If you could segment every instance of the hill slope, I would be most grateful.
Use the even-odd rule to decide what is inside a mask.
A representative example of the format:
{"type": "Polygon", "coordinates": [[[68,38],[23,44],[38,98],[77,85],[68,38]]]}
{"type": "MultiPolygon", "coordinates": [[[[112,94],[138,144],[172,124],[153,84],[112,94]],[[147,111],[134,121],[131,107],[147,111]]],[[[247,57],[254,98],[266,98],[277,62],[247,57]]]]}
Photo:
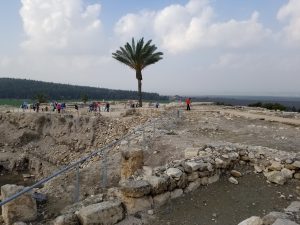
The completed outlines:
{"type": "MultiPolygon", "coordinates": [[[[46,82],[23,79],[4,78],[0,78],[0,98],[28,99],[33,99],[37,94],[41,94],[45,95],[50,99],[61,99],[63,100],[80,99],[82,95],[87,95],[89,99],[108,99],[112,100],[121,99],[137,99],[137,92],[135,91],[116,90],[110,89],[82,86],[65,84],[46,82]]],[[[164,100],[169,99],[165,96],[161,96],[156,93],[147,93],[143,93],[143,98],[146,100],[164,100]]]]}

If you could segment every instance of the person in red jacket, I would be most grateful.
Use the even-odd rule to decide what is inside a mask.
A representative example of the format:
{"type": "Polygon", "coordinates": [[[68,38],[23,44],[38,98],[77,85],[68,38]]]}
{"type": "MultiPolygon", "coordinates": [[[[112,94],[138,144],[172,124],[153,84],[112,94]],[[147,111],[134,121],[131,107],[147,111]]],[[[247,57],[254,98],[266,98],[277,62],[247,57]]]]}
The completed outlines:
{"type": "Polygon", "coordinates": [[[191,102],[191,98],[187,98],[186,100],[187,110],[191,110],[190,107],[191,102]]]}

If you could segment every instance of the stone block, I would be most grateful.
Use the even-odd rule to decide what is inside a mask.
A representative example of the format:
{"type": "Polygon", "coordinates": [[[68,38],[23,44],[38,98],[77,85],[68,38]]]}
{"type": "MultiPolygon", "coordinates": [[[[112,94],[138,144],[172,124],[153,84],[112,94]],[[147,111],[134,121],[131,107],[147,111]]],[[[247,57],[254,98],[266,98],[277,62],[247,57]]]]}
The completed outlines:
{"type": "Polygon", "coordinates": [[[245,220],[238,224],[239,225],[263,225],[263,222],[261,218],[256,216],[253,216],[245,220]]]}
{"type": "Polygon", "coordinates": [[[195,181],[190,183],[189,184],[185,189],[184,192],[187,193],[194,191],[200,187],[201,183],[200,179],[199,179],[195,181]]]}
{"type": "Polygon", "coordinates": [[[124,218],[124,210],[120,201],[107,201],[101,203],[89,205],[90,206],[85,207],[80,210],[79,211],[77,215],[82,225],[113,225],[120,221],[124,218]]]}
{"type": "Polygon", "coordinates": [[[175,190],[171,192],[171,197],[170,195],[171,199],[174,199],[182,196],[183,194],[183,190],[181,189],[175,189],[175,190]]]}
{"type": "Polygon", "coordinates": [[[53,225],[80,225],[78,218],[75,214],[66,214],[64,215],[59,216],[53,221],[53,225]]]}
{"type": "Polygon", "coordinates": [[[169,168],[168,170],[167,168],[166,174],[171,177],[175,179],[180,179],[180,177],[181,177],[183,173],[180,169],[176,168],[169,168]]]}
{"type": "Polygon", "coordinates": [[[279,171],[271,171],[273,172],[269,172],[264,174],[267,178],[267,180],[273,183],[279,184],[281,185],[285,184],[286,180],[286,177],[279,171]]]}
{"type": "Polygon", "coordinates": [[[284,210],[287,212],[299,213],[300,211],[300,201],[294,201],[284,210]]]}
{"type": "MultiPolygon", "coordinates": [[[[21,196],[10,202],[2,206],[2,214],[4,222],[9,225],[19,221],[28,222],[36,220],[37,216],[37,207],[36,202],[32,197],[31,193],[26,193],[21,196]]],[[[23,190],[24,188],[23,186],[11,185],[8,185],[8,184],[1,187],[1,192],[2,198],[3,200],[23,190]]]]}
{"type": "Polygon", "coordinates": [[[299,225],[299,224],[287,219],[278,219],[271,225],[299,225]]]}
{"type": "Polygon", "coordinates": [[[126,181],[121,183],[120,185],[120,189],[123,194],[128,197],[131,197],[138,198],[149,194],[151,190],[151,186],[150,185],[147,181],[143,180],[128,180],[126,181]]]}
{"type": "Polygon", "coordinates": [[[154,197],[153,199],[154,205],[156,208],[161,206],[165,204],[170,200],[171,194],[170,192],[166,192],[166,193],[161,194],[154,197]]]}
{"type": "Polygon", "coordinates": [[[149,176],[144,178],[150,185],[151,189],[151,193],[154,195],[160,194],[168,190],[169,182],[167,178],[165,177],[149,176]]]}
{"type": "Polygon", "coordinates": [[[153,204],[153,198],[150,196],[146,196],[139,198],[132,198],[124,196],[121,199],[125,207],[128,214],[132,215],[138,212],[144,211],[152,208],[153,204]]]}
{"type": "Polygon", "coordinates": [[[277,212],[273,211],[266,215],[262,218],[263,222],[264,225],[271,225],[279,218],[284,219],[288,219],[288,215],[284,213],[280,212],[277,212]]]}

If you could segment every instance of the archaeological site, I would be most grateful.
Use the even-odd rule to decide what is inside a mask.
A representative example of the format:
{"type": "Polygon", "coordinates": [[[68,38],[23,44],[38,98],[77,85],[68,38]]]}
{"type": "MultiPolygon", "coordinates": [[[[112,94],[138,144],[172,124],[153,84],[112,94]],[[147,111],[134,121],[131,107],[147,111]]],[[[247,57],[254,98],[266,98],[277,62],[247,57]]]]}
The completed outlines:
{"type": "Polygon", "coordinates": [[[68,110],[60,114],[53,112],[23,112],[18,109],[0,108],[0,165],[1,209],[0,224],[9,225],[116,225],[296,225],[300,223],[300,114],[296,112],[284,112],[257,108],[216,105],[212,103],[193,102],[190,112],[186,111],[184,106],[177,103],[161,104],[159,108],[147,106],[140,108],[126,108],[122,103],[112,102],[110,112],[89,112],[83,109],[79,112],[68,110]]]}

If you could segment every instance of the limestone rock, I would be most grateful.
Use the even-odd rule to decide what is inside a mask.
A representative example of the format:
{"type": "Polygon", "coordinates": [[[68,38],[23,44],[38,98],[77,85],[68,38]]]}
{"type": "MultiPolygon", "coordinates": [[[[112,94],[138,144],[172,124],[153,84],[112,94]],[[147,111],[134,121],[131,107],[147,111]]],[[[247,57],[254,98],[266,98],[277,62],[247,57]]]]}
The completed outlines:
{"type": "Polygon", "coordinates": [[[298,168],[299,170],[300,166],[300,161],[295,161],[292,165],[296,168],[298,168]]]}
{"type": "Polygon", "coordinates": [[[190,159],[198,156],[199,150],[199,148],[194,148],[188,147],[190,148],[186,148],[184,152],[185,157],[186,159],[190,159]]]}
{"type": "Polygon", "coordinates": [[[195,181],[190,183],[189,184],[185,189],[184,192],[187,193],[194,191],[199,188],[201,184],[200,179],[199,179],[195,181]]]}
{"type": "Polygon", "coordinates": [[[170,195],[171,199],[174,199],[182,196],[183,194],[183,190],[181,189],[175,189],[175,190],[171,192],[171,197],[170,195]]]}
{"type": "Polygon", "coordinates": [[[230,172],[233,177],[241,177],[242,176],[241,172],[240,172],[236,170],[231,170],[231,172],[230,172]]]}
{"type": "Polygon", "coordinates": [[[146,196],[139,198],[132,198],[124,196],[121,199],[125,206],[128,214],[132,215],[138,212],[147,210],[152,208],[153,204],[153,198],[150,196],[146,196]]]}
{"type": "Polygon", "coordinates": [[[286,168],[283,168],[281,171],[281,172],[284,176],[286,179],[290,179],[293,178],[293,175],[295,171],[290,170],[286,168]]]}
{"type": "Polygon", "coordinates": [[[203,177],[199,179],[201,180],[200,181],[201,185],[208,185],[209,184],[209,180],[208,177],[203,177]]]}
{"type": "Polygon", "coordinates": [[[186,162],[184,165],[185,171],[190,173],[191,172],[197,171],[201,166],[201,163],[197,162],[186,162]]]}
{"type": "Polygon", "coordinates": [[[77,215],[82,225],[113,225],[120,221],[124,218],[124,210],[121,204],[121,202],[117,201],[107,201],[101,203],[90,205],[81,209],[78,213],[77,215]]]}
{"type": "Polygon", "coordinates": [[[151,187],[151,193],[155,195],[160,194],[168,190],[168,187],[169,183],[167,178],[163,177],[152,176],[144,177],[146,178],[144,179],[148,181],[151,187]]]}
{"type": "Polygon", "coordinates": [[[192,172],[192,173],[188,175],[188,181],[191,182],[192,182],[198,179],[199,177],[199,173],[197,172],[192,172]]]}
{"type": "Polygon", "coordinates": [[[267,180],[273,183],[279,184],[281,185],[285,184],[286,180],[285,176],[279,171],[274,171],[266,173],[265,172],[265,176],[267,177],[267,180]]]}
{"type": "Polygon", "coordinates": [[[295,213],[300,212],[300,201],[295,201],[291,203],[285,210],[287,212],[297,212],[295,213]]]}
{"type": "Polygon", "coordinates": [[[64,214],[66,215],[62,215],[58,217],[53,221],[53,225],[78,225],[80,224],[78,219],[76,215],[74,214],[64,214]]]}
{"type": "Polygon", "coordinates": [[[214,183],[218,181],[220,177],[219,174],[215,174],[214,176],[210,177],[208,177],[208,184],[210,184],[214,183]]]}
{"type": "Polygon", "coordinates": [[[151,190],[151,186],[150,185],[147,181],[143,180],[128,180],[126,181],[121,183],[121,190],[124,195],[128,197],[131,197],[138,198],[149,194],[151,190]]]}
{"type": "Polygon", "coordinates": [[[22,222],[17,222],[13,223],[13,225],[28,225],[26,223],[22,222]]]}
{"type": "Polygon", "coordinates": [[[261,218],[256,216],[253,216],[245,220],[238,224],[239,225],[263,225],[263,222],[261,218]]]}
{"type": "Polygon", "coordinates": [[[165,192],[165,193],[158,195],[153,198],[154,205],[155,207],[159,207],[165,204],[170,200],[170,196],[171,196],[170,192],[165,192]]]}
{"type": "Polygon", "coordinates": [[[263,222],[264,225],[271,225],[279,218],[283,219],[287,219],[288,217],[288,215],[286,214],[281,212],[277,212],[273,211],[266,215],[262,218],[263,222]]]}
{"type": "MultiPolygon", "coordinates": [[[[21,196],[10,202],[2,206],[2,212],[3,220],[4,220],[6,224],[12,224],[15,222],[21,221],[26,222],[34,221],[37,217],[37,206],[36,201],[32,198],[31,193],[26,193],[21,196]]],[[[1,191],[2,199],[5,199],[23,190],[24,188],[23,186],[11,185],[8,184],[1,187],[1,191]]]]}
{"type": "Polygon", "coordinates": [[[269,170],[276,171],[280,171],[283,167],[283,166],[280,162],[274,161],[272,161],[272,163],[268,168],[269,170]]]}
{"type": "Polygon", "coordinates": [[[230,177],[228,180],[230,183],[238,185],[237,184],[239,183],[234,177],[230,177]]]}
{"type": "Polygon", "coordinates": [[[300,179],[300,173],[295,173],[294,176],[295,179],[300,179]]]}
{"type": "Polygon", "coordinates": [[[287,219],[278,219],[271,225],[299,225],[299,224],[287,219]]]}
{"type": "Polygon", "coordinates": [[[177,168],[169,168],[166,172],[167,175],[171,177],[176,179],[180,179],[181,175],[182,177],[183,172],[177,168]]]}
{"type": "Polygon", "coordinates": [[[254,165],[255,172],[259,173],[263,172],[264,168],[263,167],[258,165],[254,165]]]}
{"type": "Polygon", "coordinates": [[[222,168],[224,165],[224,161],[222,159],[218,158],[217,159],[216,157],[215,162],[217,168],[222,168]]]}
{"type": "Polygon", "coordinates": [[[188,179],[186,174],[184,172],[181,177],[178,181],[177,183],[177,187],[183,189],[188,185],[188,179]]]}

